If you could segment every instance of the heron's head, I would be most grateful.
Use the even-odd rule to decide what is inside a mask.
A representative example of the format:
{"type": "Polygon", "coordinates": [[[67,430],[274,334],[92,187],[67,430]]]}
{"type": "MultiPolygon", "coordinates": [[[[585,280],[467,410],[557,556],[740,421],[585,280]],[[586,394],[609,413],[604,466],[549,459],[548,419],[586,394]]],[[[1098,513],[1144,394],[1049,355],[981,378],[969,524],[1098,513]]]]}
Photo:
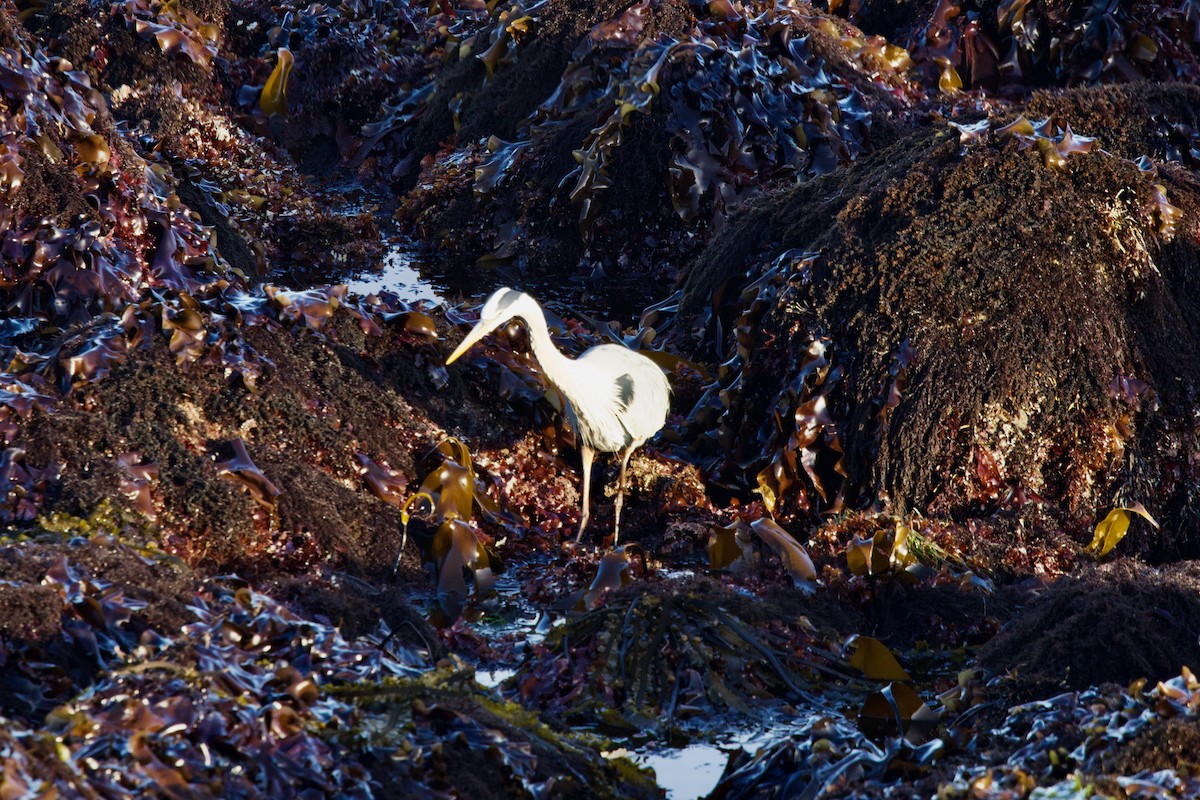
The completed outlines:
{"type": "Polygon", "coordinates": [[[514,317],[529,313],[529,305],[537,306],[531,297],[511,288],[503,287],[494,292],[485,302],[481,309],[479,321],[447,359],[445,364],[449,364],[457,359],[471,347],[489,333],[505,324],[514,317]]]}

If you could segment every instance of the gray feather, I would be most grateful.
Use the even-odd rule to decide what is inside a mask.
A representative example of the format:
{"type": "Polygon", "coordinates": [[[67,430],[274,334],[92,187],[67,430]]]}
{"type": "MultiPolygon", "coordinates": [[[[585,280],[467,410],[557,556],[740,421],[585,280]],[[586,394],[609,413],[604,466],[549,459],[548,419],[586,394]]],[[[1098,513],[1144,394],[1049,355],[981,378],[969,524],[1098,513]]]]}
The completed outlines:
{"type": "Polygon", "coordinates": [[[616,379],[616,383],[618,391],[618,399],[624,410],[628,410],[632,403],[634,396],[634,382],[633,377],[629,374],[623,374],[616,379]]]}

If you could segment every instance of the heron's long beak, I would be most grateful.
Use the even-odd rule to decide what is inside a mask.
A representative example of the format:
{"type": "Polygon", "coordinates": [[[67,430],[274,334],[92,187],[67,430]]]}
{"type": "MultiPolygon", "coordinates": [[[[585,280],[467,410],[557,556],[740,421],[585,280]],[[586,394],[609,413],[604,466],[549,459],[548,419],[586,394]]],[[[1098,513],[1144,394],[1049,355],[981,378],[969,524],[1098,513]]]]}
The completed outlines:
{"type": "Polygon", "coordinates": [[[479,341],[491,331],[491,328],[481,325],[476,325],[466,336],[460,344],[446,360],[445,364],[449,365],[460,357],[472,346],[479,341]]]}

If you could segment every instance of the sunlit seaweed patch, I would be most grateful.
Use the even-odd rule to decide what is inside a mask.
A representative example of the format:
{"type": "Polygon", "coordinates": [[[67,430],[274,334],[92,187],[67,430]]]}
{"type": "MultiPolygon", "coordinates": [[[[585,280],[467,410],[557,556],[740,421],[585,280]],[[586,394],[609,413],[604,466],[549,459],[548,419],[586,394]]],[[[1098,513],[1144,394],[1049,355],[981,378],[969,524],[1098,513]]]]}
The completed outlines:
{"type": "MultiPolygon", "coordinates": [[[[736,3],[659,5],[636,3],[568,34],[561,28],[564,9],[555,4],[499,4],[487,29],[488,50],[459,52],[460,62],[481,58],[488,63],[473,73],[457,63],[444,84],[425,83],[396,99],[408,105],[393,126],[408,171],[421,156],[423,171],[400,213],[404,223],[458,259],[506,262],[609,281],[631,274],[656,274],[674,255],[700,246],[729,213],[763,188],[826,173],[874,149],[873,119],[915,119],[924,111],[965,115],[1003,108],[1029,88],[1193,75],[1197,69],[1195,11],[1185,2],[1133,4],[1132,8],[1070,3],[938,3],[914,12],[920,24],[891,30],[875,25],[908,14],[860,2],[829,5],[868,33],[803,3],[736,3]],[[544,75],[525,74],[551,44],[570,51],[557,85],[549,85],[544,75]],[[471,135],[455,142],[443,106],[471,135]],[[677,211],[646,216],[635,204],[677,211]],[[579,231],[565,224],[568,208],[578,215],[579,231]],[[549,219],[536,211],[549,205],[561,211],[549,219]]],[[[1060,169],[1068,156],[1092,150],[1088,140],[1060,129],[1032,142],[1047,164],[1060,169]]],[[[1187,154],[1195,148],[1175,143],[1172,148],[1187,154]]]]}
{"type": "Polygon", "coordinates": [[[470,451],[457,439],[449,438],[439,444],[433,453],[433,468],[415,492],[400,504],[405,533],[395,562],[398,569],[408,538],[410,511],[427,504],[435,531],[422,549],[422,558],[433,574],[441,613],[436,619],[449,625],[462,614],[470,595],[476,606],[494,593],[494,575],[501,565],[493,550],[481,539],[473,521],[477,509],[483,519],[500,520],[501,508],[486,492],[482,481],[477,478],[470,451]]]}
{"type": "Polygon", "coordinates": [[[1131,763],[1120,764],[1119,751],[1173,719],[1195,721],[1200,688],[1193,673],[1185,666],[1179,676],[1151,685],[1143,679],[1134,683],[1127,692],[1098,689],[1070,693],[1010,708],[1002,726],[990,735],[1019,749],[1003,763],[964,770],[939,793],[948,798],[972,796],[986,799],[1008,797],[1014,791],[1025,793],[1038,786],[1075,786],[1078,793],[1090,786],[1124,791],[1127,795],[1190,798],[1200,797],[1200,786],[1188,764],[1180,762],[1177,769],[1137,771],[1131,763]],[[1057,747],[1036,747],[1034,741],[1051,739],[1060,743],[1057,747]],[[1125,768],[1113,774],[1113,767],[1125,768]]]}
{"type": "MultiPolygon", "coordinates": [[[[1041,154],[1046,167],[1059,170],[1066,168],[1069,156],[1099,152],[1099,143],[1096,138],[1077,135],[1071,130],[1071,126],[1054,116],[1039,120],[1031,120],[1019,114],[1014,120],[991,130],[997,139],[1015,138],[1023,149],[1033,147],[1041,154]]],[[[1149,197],[1144,206],[1156,220],[1155,231],[1162,242],[1170,242],[1174,237],[1183,212],[1167,200],[1167,189],[1160,183],[1151,183],[1149,197]]],[[[967,124],[950,123],[960,134],[960,141],[965,145],[978,141],[993,126],[989,119],[967,124]]],[[[1144,154],[1132,162],[1151,179],[1157,177],[1157,164],[1144,154]]],[[[1175,148],[1164,151],[1162,155],[1169,159],[1182,160],[1189,151],[1175,148]]]]}
{"type": "Polygon", "coordinates": [[[345,641],[335,628],[301,620],[260,594],[218,587],[195,599],[196,619],[176,642],[148,630],[137,640],[122,632],[123,623],[139,605],[86,580],[64,562],[47,576],[60,586],[69,615],[63,632],[112,671],[85,694],[57,708],[48,716],[45,735],[11,725],[11,773],[6,780],[50,787],[88,786],[114,797],[137,797],[148,791],[186,792],[197,786],[223,787],[222,792],[248,796],[276,796],[282,791],[321,790],[362,797],[373,797],[367,770],[337,741],[358,719],[353,708],[323,695],[330,684],[416,675],[424,666],[421,655],[395,646],[379,647],[386,633],[353,643],[345,641]],[[46,770],[56,752],[63,758],[57,770],[46,770]],[[49,748],[47,735],[57,738],[57,750],[49,748]]]}
{"type": "Polygon", "coordinates": [[[1174,735],[1176,744],[1191,741],[1197,713],[1197,681],[1187,666],[1176,677],[1153,684],[1138,679],[1125,691],[1109,688],[1072,692],[1010,708],[993,730],[981,730],[992,702],[946,705],[955,711],[926,743],[894,736],[872,739],[842,718],[824,716],[794,726],[789,736],[754,753],[734,752],[713,794],[728,798],[754,797],[778,787],[801,785],[830,797],[858,797],[881,782],[893,784],[896,791],[911,791],[947,799],[972,798],[1131,796],[1194,798],[1200,796],[1193,760],[1164,746],[1164,737],[1174,735]],[[965,750],[975,759],[971,766],[960,766],[950,775],[939,767],[945,756],[965,750]]]}
{"type": "Polygon", "coordinates": [[[820,718],[803,724],[784,741],[763,748],[753,755],[738,750],[730,759],[714,791],[714,796],[733,799],[758,796],[776,786],[793,786],[811,796],[852,796],[865,785],[894,782],[900,776],[914,778],[930,771],[933,763],[944,750],[943,742],[937,740],[915,747],[899,736],[876,743],[843,720],[820,718]]]}
{"type": "Polygon", "coordinates": [[[129,25],[139,36],[156,41],[164,54],[179,53],[198,65],[207,67],[218,52],[221,42],[221,31],[218,25],[204,21],[174,0],[163,2],[156,0],[123,0],[114,4],[114,9],[122,15],[129,25]]]}
{"type": "MultiPolygon", "coordinates": [[[[715,380],[689,413],[685,427],[689,450],[720,482],[747,481],[746,467],[768,462],[752,477],[768,511],[774,512],[787,500],[806,510],[819,507],[837,510],[841,505],[841,481],[845,476],[840,435],[829,409],[829,394],[842,378],[843,369],[835,364],[836,352],[828,335],[808,333],[796,378],[781,390],[771,405],[771,414],[752,441],[736,436],[742,411],[742,389],[752,358],[767,349],[778,353],[783,344],[773,335],[763,342],[762,319],[778,305],[790,306],[799,289],[811,280],[810,270],[820,256],[789,249],[748,279],[739,295],[727,301],[735,316],[730,326],[733,352],[721,365],[715,380]],[[724,452],[729,458],[718,466],[724,452]]],[[[714,298],[715,339],[725,340],[723,298],[714,298]]],[[[897,389],[887,387],[885,394],[890,397],[897,389]]]]}
{"type": "MultiPolygon", "coordinates": [[[[27,417],[33,408],[49,409],[80,385],[103,379],[135,349],[149,347],[161,333],[179,363],[223,363],[229,376],[254,392],[273,369],[244,341],[246,326],[281,323],[319,331],[340,307],[358,318],[364,330],[381,335],[389,319],[428,337],[432,322],[410,306],[348,298],[344,286],[297,291],[271,285],[254,286],[214,248],[214,236],[179,199],[180,183],[172,165],[150,146],[143,160],[126,141],[110,144],[113,126],[87,75],[32,49],[2,53],[9,79],[5,83],[7,125],[38,151],[30,154],[12,140],[7,146],[6,188],[0,297],[14,313],[0,340],[7,369],[5,416],[27,417]],[[88,202],[70,217],[34,216],[27,193],[48,183],[47,174],[59,170],[88,202]],[[38,170],[32,181],[26,179],[29,169],[38,170]]],[[[32,519],[47,479],[52,481],[60,469],[26,466],[18,448],[7,460],[13,495],[10,521],[32,519]]],[[[51,197],[64,208],[74,208],[77,197],[51,197]]],[[[13,445],[14,431],[6,420],[6,440],[13,445]]]]}
{"type": "Polygon", "coordinates": [[[447,40],[483,7],[479,2],[447,3],[431,7],[407,3],[338,6],[245,3],[191,8],[175,3],[129,1],[113,5],[113,13],[94,26],[51,17],[54,32],[66,25],[65,48],[94,54],[79,66],[106,95],[131,147],[142,155],[161,154],[181,183],[179,197],[216,229],[221,252],[240,272],[260,274],[270,268],[283,277],[292,269],[329,276],[340,266],[365,266],[380,249],[380,237],[368,209],[359,207],[356,214],[331,212],[347,203],[342,189],[320,186],[297,171],[295,162],[326,145],[350,153],[353,137],[341,124],[376,114],[381,97],[391,96],[401,85],[431,73],[447,40]],[[131,53],[130,34],[158,43],[165,56],[156,60],[144,47],[131,53]],[[231,89],[241,102],[228,102],[231,89]]]}
{"type": "Polygon", "coordinates": [[[749,524],[739,520],[728,526],[713,526],[710,530],[708,546],[709,565],[712,570],[730,569],[737,570],[747,569],[761,562],[763,548],[769,549],[777,556],[796,587],[807,592],[813,592],[817,575],[814,564],[804,547],[797,542],[794,537],[770,519],[758,519],[749,524]]]}

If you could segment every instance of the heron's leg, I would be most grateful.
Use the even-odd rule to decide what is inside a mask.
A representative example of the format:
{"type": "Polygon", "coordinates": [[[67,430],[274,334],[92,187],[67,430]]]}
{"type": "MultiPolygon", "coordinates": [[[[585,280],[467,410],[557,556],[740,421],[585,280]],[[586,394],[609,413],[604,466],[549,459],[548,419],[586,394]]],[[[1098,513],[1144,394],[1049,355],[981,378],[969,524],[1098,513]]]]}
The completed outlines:
{"type": "Polygon", "coordinates": [[[623,504],[623,496],[625,488],[625,481],[627,466],[632,453],[640,444],[640,442],[633,442],[623,453],[618,483],[614,509],[614,547],[619,542],[619,524],[621,512],[623,504]]]}
{"type": "Polygon", "coordinates": [[[590,480],[594,455],[594,450],[585,444],[580,447],[582,462],[582,500],[579,531],[576,540],[576,544],[580,541],[589,519],[589,512],[590,480]]]}

